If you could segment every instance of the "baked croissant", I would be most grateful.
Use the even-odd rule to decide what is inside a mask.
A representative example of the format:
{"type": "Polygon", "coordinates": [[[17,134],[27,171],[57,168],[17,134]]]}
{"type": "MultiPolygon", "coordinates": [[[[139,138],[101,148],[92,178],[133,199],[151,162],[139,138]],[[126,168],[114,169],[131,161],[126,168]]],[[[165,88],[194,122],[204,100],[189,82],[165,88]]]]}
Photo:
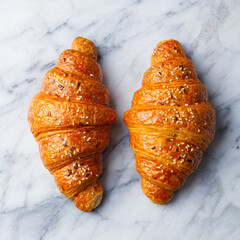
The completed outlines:
{"type": "Polygon", "coordinates": [[[144,194],[153,202],[160,204],[165,204],[170,201],[175,190],[182,188],[188,176],[197,169],[201,161],[204,152],[213,140],[215,132],[215,126],[216,120],[215,111],[208,101],[208,93],[206,87],[199,81],[193,63],[186,56],[184,50],[179,42],[175,40],[167,40],[159,43],[156,47],[152,55],[151,62],[151,66],[144,74],[142,82],[142,88],[135,92],[132,103],[132,108],[124,113],[124,120],[129,130],[130,136],[130,144],[135,154],[136,169],[141,176],[141,183],[144,194]]]}
{"type": "Polygon", "coordinates": [[[31,130],[38,144],[41,157],[43,164],[53,175],[60,192],[70,199],[74,201],[76,207],[83,211],[90,211],[98,206],[102,198],[103,190],[101,184],[98,179],[102,170],[102,153],[108,144],[111,125],[116,122],[116,112],[108,107],[109,103],[109,92],[102,83],[102,71],[97,61],[97,50],[94,44],[90,41],[81,37],[77,37],[72,44],[72,49],[66,50],[61,54],[55,68],[54,67],[46,73],[40,92],[32,99],[29,111],[28,118],[31,130]]]}

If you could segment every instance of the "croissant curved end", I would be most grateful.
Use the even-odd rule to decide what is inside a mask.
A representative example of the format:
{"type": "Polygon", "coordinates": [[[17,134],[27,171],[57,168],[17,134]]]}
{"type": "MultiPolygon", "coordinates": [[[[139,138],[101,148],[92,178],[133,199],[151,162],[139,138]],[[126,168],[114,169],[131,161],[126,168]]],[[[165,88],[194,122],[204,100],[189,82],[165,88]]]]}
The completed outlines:
{"type": "Polygon", "coordinates": [[[97,207],[100,203],[102,199],[103,194],[103,190],[100,182],[98,180],[97,183],[92,186],[91,186],[84,191],[80,192],[76,197],[74,200],[76,207],[83,211],[87,212],[91,211],[97,207]]]}

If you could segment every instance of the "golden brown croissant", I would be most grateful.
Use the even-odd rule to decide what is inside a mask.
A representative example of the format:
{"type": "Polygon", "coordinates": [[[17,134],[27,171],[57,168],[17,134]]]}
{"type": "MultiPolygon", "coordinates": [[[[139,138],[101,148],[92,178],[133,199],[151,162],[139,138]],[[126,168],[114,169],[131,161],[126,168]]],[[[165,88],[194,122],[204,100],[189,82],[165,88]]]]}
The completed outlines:
{"type": "Polygon", "coordinates": [[[184,50],[179,42],[175,40],[167,40],[159,43],[154,50],[151,61],[151,67],[145,72],[142,82],[142,88],[135,92],[132,103],[132,108],[124,113],[124,120],[130,132],[130,144],[135,154],[135,161],[137,170],[141,176],[141,184],[144,193],[153,203],[164,204],[170,201],[173,196],[173,192],[181,188],[190,174],[197,169],[201,161],[204,152],[214,138],[216,118],[215,111],[208,101],[208,93],[206,87],[199,81],[193,63],[186,56],[184,50]]]}
{"type": "Polygon", "coordinates": [[[97,50],[93,42],[83,38],[79,37],[72,42],[72,49],[66,50],[61,54],[55,68],[54,67],[46,73],[40,92],[32,99],[29,111],[28,118],[31,130],[35,138],[39,145],[39,149],[43,164],[53,175],[56,183],[59,189],[65,196],[74,201],[75,205],[80,209],[84,211],[90,211],[98,206],[102,198],[103,189],[98,179],[102,170],[102,153],[108,144],[111,125],[116,121],[116,112],[108,107],[109,103],[109,92],[102,83],[102,71],[97,61],[97,50]]]}

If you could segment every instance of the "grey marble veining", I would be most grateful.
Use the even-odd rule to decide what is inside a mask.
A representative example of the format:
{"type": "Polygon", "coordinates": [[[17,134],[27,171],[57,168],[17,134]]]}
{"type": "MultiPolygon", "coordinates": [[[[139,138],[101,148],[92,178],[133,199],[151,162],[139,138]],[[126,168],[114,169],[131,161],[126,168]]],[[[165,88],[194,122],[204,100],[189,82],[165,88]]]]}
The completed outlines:
{"type": "Polygon", "coordinates": [[[240,166],[239,162],[240,144],[240,86],[239,77],[240,55],[240,1],[229,0],[215,1],[200,0],[190,1],[177,0],[159,1],[155,0],[121,1],[53,1],[1,0],[0,5],[1,14],[0,31],[0,132],[1,136],[0,153],[0,239],[135,239],[185,239],[223,239],[238,240],[240,233],[240,166]],[[30,100],[39,90],[44,73],[54,65],[60,53],[69,47],[76,36],[82,36],[92,40],[98,48],[100,62],[104,76],[104,84],[108,87],[111,97],[111,107],[117,110],[118,121],[112,128],[110,144],[104,153],[104,168],[101,180],[105,189],[104,198],[100,206],[91,213],[84,213],[78,210],[71,201],[60,194],[52,178],[41,162],[36,142],[30,132],[27,121],[27,114],[30,100]],[[170,204],[163,206],[152,204],[142,192],[140,185],[140,178],[135,169],[133,152],[129,146],[128,132],[123,122],[123,112],[130,108],[133,93],[140,87],[143,73],[150,65],[150,59],[153,49],[159,41],[171,38],[177,39],[183,44],[188,56],[194,62],[199,78],[208,88],[210,100],[217,113],[217,125],[215,141],[211,144],[198,170],[191,176],[183,189],[177,192],[170,204]]]}

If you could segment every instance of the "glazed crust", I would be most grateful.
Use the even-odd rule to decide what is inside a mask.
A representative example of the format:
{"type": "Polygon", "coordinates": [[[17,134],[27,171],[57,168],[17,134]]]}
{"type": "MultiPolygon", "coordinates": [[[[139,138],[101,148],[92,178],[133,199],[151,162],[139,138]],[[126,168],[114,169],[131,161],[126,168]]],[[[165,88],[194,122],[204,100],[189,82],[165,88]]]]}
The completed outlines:
{"type": "Polygon", "coordinates": [[[103,192],[101,184],[98,179],[102,171],[102,153],[108,144],[111,125],[116,122],[116,112],[109,107],[109,92],[102,83],[102,72],[100,66],[96,61],[97,57],[97,50],[94,44],[90,41],[81,37],[77,37],[72,44],[72,49],[66,50],[61,54],[55,67],[48,71],[44,77],[42,86],[40,92],[32,99],[28,115],[28,119],[31,130],[39,146],[40,155],[43,163],[53,176],[56,183],[61,193],[73,201],[78,208],[87,212],[97,207],[101,201],[103,192]]]}
{"type": "Polygon", "coordinates": [[[208,93],[206,88],[198,79],[193,63],[187,58],[183,48],[179,42],[175,40],[167,40],[159,43],[156,47],[152,55],[151,62],[151,66],[144,74],[142,82],[142,88],[135,92],[132,103],[132,108],[124,113],[124,120],[129,130],[130,136],[130,144],[135,154],[136,169],[141,176],[141,183],[144,194],[153,202],[160,204],[165,204],[170,201],[175,190],[182,188],[188,176],[197,169],[201,161],[204,152],[213,140],[215,132],[216,118],[215,111],[208,101],[208,93]]]}

